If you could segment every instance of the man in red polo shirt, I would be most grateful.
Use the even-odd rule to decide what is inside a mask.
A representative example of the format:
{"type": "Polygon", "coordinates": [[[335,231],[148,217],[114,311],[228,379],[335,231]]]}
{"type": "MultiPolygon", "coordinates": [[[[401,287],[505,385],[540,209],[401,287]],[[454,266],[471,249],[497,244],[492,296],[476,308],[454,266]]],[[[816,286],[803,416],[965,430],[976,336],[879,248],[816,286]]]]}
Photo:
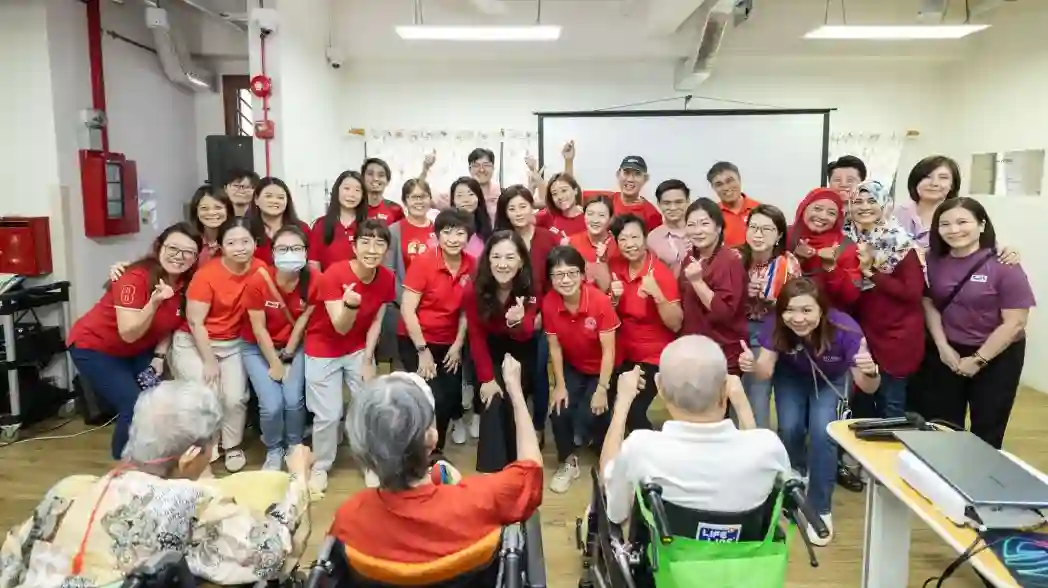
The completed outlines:
{"type": "Polygon", "coordinates": [[[656,206],[641,196],[641,191],[647,183],[649,178],[647,164],[641,156],[631,155],[624,158],[616,175],[620,191],[614,194],[613,198],[614,216],[631,213],[643,219],[648,232],[662,224],[662,214],[656,206]]]}
{"type": "Polygon", "coordinates": [[[750,198],[742,191],[741,182],[741,177],[738,167],[730,162],[722,161],[714,164],[707,173],[707,180],[720,200],[720,206],[724,219],[724,246],[731,248],[739,246],[745,243],[747,218],[751,210],[761,203],[750,198]]]}
{"type": "Polygon", "coordinates": [[[391,171],[387,162],[379,158],[367,158],[361,168],[361,174],[364,180],[364,188],[367,195],[368,203],[367,217],[381,220],[390,226],[404,217],[403,207],[397,202],[383,198],[391,177],[391,171]]]}

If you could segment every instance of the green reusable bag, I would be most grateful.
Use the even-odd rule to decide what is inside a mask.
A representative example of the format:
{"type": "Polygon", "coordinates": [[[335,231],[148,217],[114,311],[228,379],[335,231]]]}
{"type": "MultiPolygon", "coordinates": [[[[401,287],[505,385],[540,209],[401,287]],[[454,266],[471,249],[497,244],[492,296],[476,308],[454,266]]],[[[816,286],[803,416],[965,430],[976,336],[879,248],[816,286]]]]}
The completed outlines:
{"type": "MultiPolygon", "coordinates": [[[[676,536],[667,544],[659,543],[653,517],[638,490],[636,497],[644,520],[648,527],[652,538],[648,548],[648,556],[653,568],[658,567],[654,573],[655,585],[659,588],[774,588],[784,588],[788,556],[788,542],[792,532],[792,524],[787,526],[784,538],[777,541],[774,536],[779,523],[771,523],[763,540],[746,542],[716,542],[676,536]]],[[[779,489],[774,512],[781,513],[783,494],[779,489]]]]}

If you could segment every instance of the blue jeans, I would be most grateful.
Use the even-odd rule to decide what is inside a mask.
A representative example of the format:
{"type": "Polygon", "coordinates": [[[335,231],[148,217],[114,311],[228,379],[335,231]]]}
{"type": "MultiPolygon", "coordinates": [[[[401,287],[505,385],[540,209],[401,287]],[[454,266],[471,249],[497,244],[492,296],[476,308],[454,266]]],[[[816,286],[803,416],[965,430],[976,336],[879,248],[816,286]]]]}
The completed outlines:
{"type": "MultiPolygon", "coordinates": [[[[537,345],[534,384],[532,392],[533,422],[536,430],[541,434],[545,430],[549,399],[549,374],[548,370],[549,358],[548,338],[544,330],[536,334],[535,344],[537,345]]],[[[501,368],[497,365],[496,370],[501,368]]]]}
{"type": "Polygon", "coordinates": [[[258,398],[262,441],[268,450],[290,447],[302,443],[304,433],[306,416],[304,400],[305,384],[305,358],[301,348],[297,351],[291,363],[285,365],[285,376],[281,382],[274,381],[268,374],[269,364],[257,345],[245,343],[242,350],[242,359],[246,373],[258,398]]]}
{"type": "Polygon", "coordinates": [[[141,391],[135,377],[147,369],[153,357],[152,350],[133,357],[117,357],[95,351],[70,347],[68,351],[77,370],[86,383],[118,413],[111,441],[111,452],[114,460],[121,459],[123,450],[128,441],[129,429],[133,416],[135,404],[141,391]]]}
{"type": "Polygon", "coordinates": [[[879,418],[903,417],[905,413],[908,378],[892,376],[882,371],[880,385],[873,398],[879,418]]]}
{"type": "MultiPolygon", "coordinates": [[[[772,385],[771,380],[760,380],[751,373],[743,374],[742,380],[744,389],[755,419],[757,427],[761,428],[770,429],[770,406],[772,385]]],[[[749,338],[748,345],[759,356],[759,346],[758,335],[763,328],[764,322],[750,320],[748,324],[749,338]]]]}
{"type": "MultiPolygon", "coordinates": [[[[802,473],[807,472],[809,479],[807,497],[809,505],[820,514],[830,514],[837,469],[837,446],[831,439],[825,428],[836,419],[838,394],[821,379],[815,381],[810,374],[803,374],[780,365],[776,369],[772,379],[774,389],[779,435],[788,453],[792,466],[802,473]]],[[[832,384],[840,391],[846,390],[845,377],[832,384]]]]}
{"type": "MultiPolygon", "coordinates": [[[[595,436],[593,429],[596,418],[589,407],[599,381],[599,376],[583,374],[566,364],[563,367],[565,385],[568,397],[567,408],[561,408],[559,414],[555,412],[551,418],[559,463],[563,463],[570,455],[574,454],[579,445],[586,446],[595,436]]],[[[540,406],[536,401],[535,406],[540,406]]]]}

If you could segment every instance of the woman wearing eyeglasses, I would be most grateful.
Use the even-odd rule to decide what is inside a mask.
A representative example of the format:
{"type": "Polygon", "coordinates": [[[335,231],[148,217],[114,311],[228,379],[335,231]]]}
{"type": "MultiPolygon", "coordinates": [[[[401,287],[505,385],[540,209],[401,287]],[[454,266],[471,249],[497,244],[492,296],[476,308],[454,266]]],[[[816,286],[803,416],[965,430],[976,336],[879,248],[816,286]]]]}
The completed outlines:
{"type": "Polygon", "coordinates": [[[201,246],[201,237],[189,223],[179,223],[166,228],[154,242],[148,255],[128,265],[120,277],[106,285],[102,298],[72,326],[67,341],[70,356],[81,378],[118,413],[112,438],[111,450],[113,459],[120,459],[127,440],[135,403],[141,390],[140,376],[151,370],[149,379],[154,380],[162,372],[172,333],[183,323],[184,290],[192,275],[201,246]]]}
{"type": "Polygon", "coordinates": [[[302,443],[306,417],[304,408],[305,364],[302,343],[307,323],[314,310],[311,300],[316,300],[321,273],[307,265],[306,234],[296,225],[284,225],[272,235],[273,265],[257,271],[248,277],[243,297],[248,320],[244,324],[242,334],[244,345],[242,353],[245,371],[258,398],[262,441],[268,450],[262,470],[282,470],[287,449],[302,443]]]}
{"type": "Polygon", "coordinates": [[[259,180],[254,192],[254,198],[245,216],[249,219],[259,244],[255,251],[255,257],[268,264],[273,264],[273,237],[283,226],[295,226],[308,235],[309,229],[308,225],[300,220],[296,213],[290,190],[281,179],[274,177],[266,177],[259,180]]]}

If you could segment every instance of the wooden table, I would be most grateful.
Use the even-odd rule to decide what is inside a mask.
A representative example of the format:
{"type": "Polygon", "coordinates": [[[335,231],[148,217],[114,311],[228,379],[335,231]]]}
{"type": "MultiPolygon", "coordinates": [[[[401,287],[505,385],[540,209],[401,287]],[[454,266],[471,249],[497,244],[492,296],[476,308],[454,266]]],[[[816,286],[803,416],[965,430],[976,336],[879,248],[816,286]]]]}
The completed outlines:
{"type": "MultiPolygon", "coordinates": [[[[866,441],[858,440],[848,426],[851,421],[836,421],[827,427],[829,435],[868,472],[870,480],[866,488],[866,509],[864,531],[863,564],[861,587],[866,588],[899,588],[908,586],[910,543],[910,513],[915,514],[958,554],[963,552],[977,539],[977,534],[969,528],[959,527],[939,512],[937,508],[901,479],[897,470],[897,459],[904,446],[900,442],[866,441]]],[[[999,588],[1018,588],[1018,585],[990,549],[986,549],[969,559],[969,563],[990,583],[999,588]]]]}

